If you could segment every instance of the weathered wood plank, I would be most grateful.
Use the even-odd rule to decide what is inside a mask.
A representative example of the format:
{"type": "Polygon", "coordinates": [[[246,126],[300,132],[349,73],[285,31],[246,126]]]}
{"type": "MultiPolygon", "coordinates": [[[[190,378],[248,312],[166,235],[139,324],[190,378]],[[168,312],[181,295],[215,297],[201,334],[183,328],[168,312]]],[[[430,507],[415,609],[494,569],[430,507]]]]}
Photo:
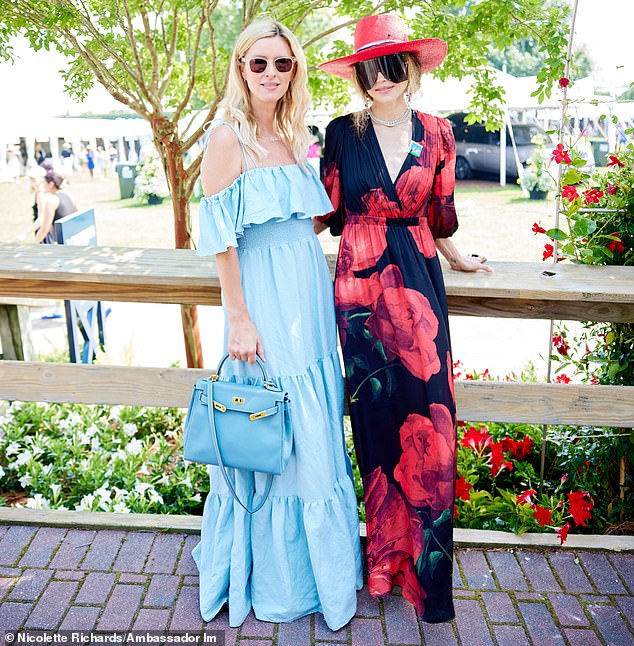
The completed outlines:
{"type": "MultiPolygon", "coordinates": [[[[51,246],[0,243],[0,295],[20,297],[47,297],[212,305],[220,304],[220,287],[214,258],[197,258],[192,250],[51,246]]],[[[491,264],[495,270],[493,274],[453,272],[445,268],[445,279],[451,313],[486,316],[634,321],[634,268],[500,262],[491,264]]],[[[329,256],[330,269],[334,272],[334,256],[329,256]]]]}
{"type": "MultiPolygon", "coordinates": [[[[0,399],[28,401],[187,407],[193,385],[197,378],[212,373],[210,370],[152,368],[0,361],[0,399]]],[[[460,420],[585,425],[634,426],[634,387],[626,387],[560,384],[457,381],[456,385],[457,413],[460,420]]]]}
{"type": "MultiPolygon", "coordinates": [[[[201,530],[202,516],[103,512],[40,510],[13,508],[0,508],[0,524],[49,526],[54,527],[154,531],[199,534],[201,530]]],[[[519,536],[509,532],[455,528],[453,538],[455,547],[516,548],[552,548],[558,551],[567,550],[634,551],[634,536],[570,534],[565,544],[561,547],[558,535],[554,533],[526,533],[519,536]]],[[[365,523],[360,523],[360,536],[364,539],[367,535],[365,523]]]]}

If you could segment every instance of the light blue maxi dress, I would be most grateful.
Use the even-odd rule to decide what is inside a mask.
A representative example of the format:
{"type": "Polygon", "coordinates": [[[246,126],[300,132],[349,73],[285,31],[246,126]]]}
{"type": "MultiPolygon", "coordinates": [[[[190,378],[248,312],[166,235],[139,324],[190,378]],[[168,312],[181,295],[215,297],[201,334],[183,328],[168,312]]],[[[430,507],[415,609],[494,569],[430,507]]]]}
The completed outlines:
{"type": "MultiPolygon", "coordinates": [[[[249,313],[262,339],[268,372],[290,396],[294,446],[291,459],[283,474],[274,478],[270,497],[260,511],[250,516],[232,497],[217,467],[210,467],[210,492],[205,503],[200,542],[192,551],[200,573],[200,611],[208,622],[228,603],[230,626],[240,626],[252,608],[257,619],[273,622],[287,622],[320,611],[331,629],[337,630],[352,618],[356,609],[356,591],[363,586],[356,499],[343,434],[343,382],[336,343],[336,330],[332,283],[327,264],[312,227],[311,217],[331,212],[332,207],[313,168],[296,165],[248,168],[227,188],[201,201],[198,255],[212,255],[237,246],[244,295],[249,313]]],[[[266,479],[265,475],[228,469],[242,501],[258,501],[266,479]]],[[[259,370],[237,360],[226,371],[240,379],[258,376],[259,370]]],[[[229,327],[225,323],[225,349],[229,327]]]]}

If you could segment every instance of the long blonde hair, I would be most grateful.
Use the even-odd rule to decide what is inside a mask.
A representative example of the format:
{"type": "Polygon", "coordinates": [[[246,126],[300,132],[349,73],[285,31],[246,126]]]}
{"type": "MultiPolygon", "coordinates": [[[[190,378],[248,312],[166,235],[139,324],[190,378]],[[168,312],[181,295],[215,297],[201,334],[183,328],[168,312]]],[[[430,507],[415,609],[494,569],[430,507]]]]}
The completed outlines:
{"type": "Polygon", "coordinates": [[[296,62],[288,90],[278,102],[275,111],[275,127],[288,143],[295,160],[304,167],[311,137],[305,124],[305,119],[310,103],[310,97],[307,87],[307,65],[304,53],[297,39],[291,31],[282,24],[271,19],[260,19],[252,23],[242,31],[238,38],[231,56],[227,90],[224,98],[219,107],[224,110],[224,118],[229,121],[234,121],[247,147],[259,157],[263,157],[266,151],[257,141],[258,124],[252,111],[249,88],[241,73],[241,59],[255,42],[263,38],[281,36],[287,41],[296,62]]]}

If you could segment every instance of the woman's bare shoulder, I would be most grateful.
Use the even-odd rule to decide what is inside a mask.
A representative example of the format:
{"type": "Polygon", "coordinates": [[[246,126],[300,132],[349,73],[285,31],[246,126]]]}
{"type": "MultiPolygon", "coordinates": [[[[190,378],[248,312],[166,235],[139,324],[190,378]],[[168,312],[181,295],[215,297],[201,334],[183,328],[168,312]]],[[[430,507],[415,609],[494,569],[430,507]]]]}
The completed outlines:
{"type": "Polygon", "coordinates": [[[233,183],[241,173],[243,156],[242,147],[237,135],[228,124],[220,124],[211,131],[201,165],[201,178],[204,194],[208,196],[217,193],[233,183]]]}

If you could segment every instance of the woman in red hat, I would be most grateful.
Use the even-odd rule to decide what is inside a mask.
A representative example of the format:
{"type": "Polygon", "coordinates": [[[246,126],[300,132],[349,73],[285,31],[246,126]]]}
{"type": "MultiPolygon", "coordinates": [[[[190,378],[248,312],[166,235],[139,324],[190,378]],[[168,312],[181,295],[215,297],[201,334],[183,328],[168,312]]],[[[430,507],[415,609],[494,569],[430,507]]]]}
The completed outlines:
{"type": "Polygon", "coordinates": [[[355,54],[320,64],[320,69],[352,81],[365,100],[365,110],[333,120],[326,129],[324,182],[335,211],[317,219],[316,231],[329,227],[334,235],[342,234],[335,283],[337,319],[348,382],[351,419],[359,465],[364,482],[367,532],[368,589],[373,596],[387,596],[397,585],[425,621],[440,622],[454,618],[452,595],[452,524],[455,483],[455,406],[446,295],[437,249],[444,255],[453,269],[465,271],[490,270],[481,258],[462,258],[450,238],[458,226],[453,200],[455,148],[451,127],[447,121],[409,108],[409,96],[419,89],[421,74],[438,66],[446,56],[447,44],[439,39],[408,40],[406,24],[394,15],[364,17],[355,28],[355,54]]]}

